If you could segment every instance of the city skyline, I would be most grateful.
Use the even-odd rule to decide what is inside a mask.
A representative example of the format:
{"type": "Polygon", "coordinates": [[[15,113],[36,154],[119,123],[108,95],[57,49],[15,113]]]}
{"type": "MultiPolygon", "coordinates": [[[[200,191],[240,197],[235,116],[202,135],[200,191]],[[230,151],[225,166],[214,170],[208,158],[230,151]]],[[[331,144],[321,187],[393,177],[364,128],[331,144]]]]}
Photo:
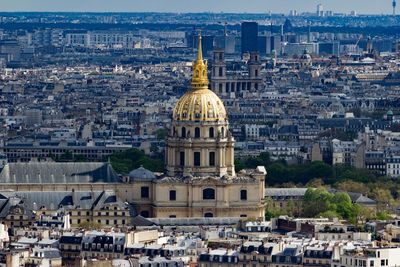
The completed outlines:
{"type": "Polygon", "coordinates": [[[59,1],[55,6],[54,1],[48,0],[40,0],[40,6],[37,1],[29,0],[24,0],[20,1],[9,1],[0,4],[0,10],[7,12],[27,12],[31,11],[68,12],[167,12],[226,12],[241,13],[239,12],[256,13],[262,13],[270,11],[274,13],[289,13],[291,9],[300,12],[315,12],[318,4],[322,4],[324,9],[339,12],[348,13],[354,10],[358,13],[363,14],[392,14],[392,0],[377,1],[371,0],[354,0],[350,1],[340,0],[336,1],[328,0],[300,0],[296,1],[290,0],[275,1],[269,0],[253,0],[251,6],[238,0],[229,1],[225,0],[216,2],[210,0],[206,0],[199,2],[192,0],[190,4],[183,0],[171,0],[167,1],[157,0],[150,0],[145,2],[134,0],[133,1],[121,0],[117,3],[104,0],[73,0],[65,2],[59,1]]]}

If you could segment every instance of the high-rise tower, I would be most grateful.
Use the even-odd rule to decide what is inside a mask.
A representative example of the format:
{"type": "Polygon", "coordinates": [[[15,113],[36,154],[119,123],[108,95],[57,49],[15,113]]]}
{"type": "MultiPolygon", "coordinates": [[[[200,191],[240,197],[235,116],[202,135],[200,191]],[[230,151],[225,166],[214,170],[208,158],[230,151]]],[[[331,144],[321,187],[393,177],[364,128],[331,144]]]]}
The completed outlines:
{"type": "Polygon", "coordinates": [[[324,16],[323,5],[322,4],[318,4],[317,7],[317,13],[316,11],[318,17],[319,15],[320,17],[324,16]]]}
{"type": "Polygon", "coordinates": [[[246,52],[254,52],[258,51],[258,23],[256,22],[243,22],[241,26],[241,48],[242,54],[246,52]]]}

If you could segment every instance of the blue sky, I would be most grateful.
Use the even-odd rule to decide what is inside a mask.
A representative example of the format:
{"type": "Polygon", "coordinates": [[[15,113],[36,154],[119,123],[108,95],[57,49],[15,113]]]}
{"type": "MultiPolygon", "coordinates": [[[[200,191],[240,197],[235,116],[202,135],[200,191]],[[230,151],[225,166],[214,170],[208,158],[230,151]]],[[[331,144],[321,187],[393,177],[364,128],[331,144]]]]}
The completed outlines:
{"type": "Polygon", "coordinates": [[[267,11],[288,13],[292,9],[300,11],[314,11],[318,3],[323,4],[325,10],[332,10],[338,12],[348,12],[355,9],[358,13],[379,14],[386,14],[391,13],[391,0],[0,0],[0,11],[80,11],[84,12],[89,11],[98,12],[105,11],[116,12],[121,11],[134,12],[138,11],[177,12],[203,12],[207,11],[218,12],[251,12],[262,13],[267,11]]]}

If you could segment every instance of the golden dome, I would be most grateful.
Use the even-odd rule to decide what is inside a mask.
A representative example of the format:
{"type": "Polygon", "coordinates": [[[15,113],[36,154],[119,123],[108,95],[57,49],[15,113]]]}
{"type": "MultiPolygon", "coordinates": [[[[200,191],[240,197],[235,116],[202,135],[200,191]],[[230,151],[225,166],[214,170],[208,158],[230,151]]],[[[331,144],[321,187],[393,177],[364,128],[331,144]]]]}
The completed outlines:
{"type": "Polygon", "coordinates": [[[184,94],[177,103],[173,112],[173,120],[178,121],[227,121],[227,116],[226,111],[222,101],[215,93],[208,89],[207,62],[203,60],[202,55],[201,35],[199,35],[198,55],[197,59],[193,64],[193,72],[191,86],[191,90],[184,94]]]}
{"type": "Polygon", "coordinates": [[[226,110],[222,102],[219,98],[215,93],[208,89],[199,89],[193,90],[193,89],[183,95],[177,103],[174,109],[173,115],[173,119],[177,121],[225,121],[227,118],[226,110]]]}

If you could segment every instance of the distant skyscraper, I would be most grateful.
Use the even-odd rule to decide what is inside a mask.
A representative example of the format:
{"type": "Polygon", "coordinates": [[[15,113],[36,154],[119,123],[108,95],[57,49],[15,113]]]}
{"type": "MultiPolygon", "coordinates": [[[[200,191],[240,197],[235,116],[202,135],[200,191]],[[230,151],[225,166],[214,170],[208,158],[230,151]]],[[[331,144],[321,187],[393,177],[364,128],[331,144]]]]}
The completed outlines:
{"type": "Polygon", "coordinates": [[[318,4],[317,7],[317,16],[321,16],[321,18],[324,14],[323,9],[323,5],[322,4],[318,4]]]}
{"type": "Polygon", "coordinates": [[[258,23],[254,22],[243,22],[241,26],[241,48],[242,54],[246,52],[253,52],[258,51],[258,23]]]}
{"type": "Polygon", "coordinates": [[[286,19],[284,24],[283,27],[284,33],[289,33],[293,31],[293,27],[291,21],[288,19],[286,19]]]}

